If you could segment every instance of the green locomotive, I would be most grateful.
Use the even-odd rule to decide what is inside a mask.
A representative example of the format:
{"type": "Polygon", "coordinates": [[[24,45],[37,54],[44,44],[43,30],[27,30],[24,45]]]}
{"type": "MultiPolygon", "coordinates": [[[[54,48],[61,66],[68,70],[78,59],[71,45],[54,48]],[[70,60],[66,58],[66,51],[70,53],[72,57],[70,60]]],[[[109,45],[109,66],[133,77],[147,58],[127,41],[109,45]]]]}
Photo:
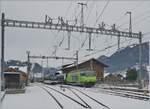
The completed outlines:
{"type": "Polygon", "coordinates": [[[95,71],[89,70],[74,70],[76,71],[72,71],[68,73],[67,74],[65,80],[66,84],[76,85],[83,86],[91,86],[95,85],[96,81],[96,75],[95,71]]]}

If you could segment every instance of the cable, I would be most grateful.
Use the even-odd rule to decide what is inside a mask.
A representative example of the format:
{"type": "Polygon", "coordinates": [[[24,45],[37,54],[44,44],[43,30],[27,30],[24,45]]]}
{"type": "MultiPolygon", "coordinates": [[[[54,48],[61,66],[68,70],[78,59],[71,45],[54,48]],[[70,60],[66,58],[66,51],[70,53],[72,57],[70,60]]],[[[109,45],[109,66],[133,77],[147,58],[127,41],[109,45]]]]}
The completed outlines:
{"type": "Polygon", "coordinates": [[[136,26],[136,25],[141,23],[141,22],[146,20],[146,19],[150,17],[150,15],[146,16],[143,18],[135,22],[134,23],[132,26],[136,26]],[[136,24],[136,22],[137,22],[137,23],[136,24]]]}
{"type": "Polygon", "coordinates": [[[108,0],[105,5],[103,9],[100,14],[96,20],[95,24],[93,25],[95,26],[99,19],[102,15],[106,9],[110,1],[111,0],[108,0]]]}
{"type": "Polygon", "coordinates": [[[84,48],[83,47],[85,43],[88,38],[87,35],[86,37],[82,44],[80,45],[82,46],[77,50],[80,51],[82,49],[80,48],[84,48]]]}
{"type": "Polygon", "coordinates": [[[80,41],[80,39],[74,35],[72,34],[73,37],[71,37],[78,40],[79,43],[80,41]]]}
{"type": "MultiPolygon", "coordinates": [[[[58,35],[59,34],[60,30],[59,31],[57,31],[57,33],[55,34],[52,30],[51,33],[53,33],[55,37],[54,38],[56,38],[58,35]]],[[[56,53],[58,47],[55,48],[55,51],[52,52],[51,56],[56,53]]],[[[54,40],[54,39],[53,40],[54,40]]],[[[56,45],[57,46],[57,45],[56,45]]]]}
{"type": "Polygon", "coordinates": [[[62,44],[64,40],[64,31],[63,33],[63,39],[60,41],[59,46],[59,48],[62,44]]]}
{"type": "MultiPolygon", "coordinates": [[[[139,1],[139,2],[135,7],[130,10],[132,12],[141,6],[144,2],[145,1],[139,1]]],[[[118,22],[124,19],[125,17],[124,18],[125,14],[123,14],[123,15],[114,21],[114,25],[117,21],[118,22]]]]}
{"type": "Polygon", "coordinates": [[[96,46],[95,47],[94,37],[92,40],[93,44],[93,48],[94,46],[93,50],[95,50],[96,46]]]}
{"type": "Polygon", "coordinates": [[[139,1],[139,2],[135,7],[130,10],[133,11],[137,9],[142,5],[144,5],[142,4],[146,1],[141,0],[143,1],[139,1]]]}
{"type": "MultiPolygon", "coordinates": [[[[148,11],[150,10],[146,11],[139,15],[134,17],[133,19],[136,19],[134,21],[138,20],[140,18],[145,16],[142,15],[146,15],[144,14],[150,12],[148,11]]],[[[129,23],[127,22],[125,22],[121,24],[117,27],[121,27],[129,23]]]]}
{"type": "Polygon", "coordinates": [[[67,17],[69,11],[73,1],[71,0],[71,1],[67,9],[64,17],[67,17]]]}
{"type": "Polygon", "coordinates": [[[87,15],[87,18],[85,22],[87,22],[87,21],[89,18],[89,16],[92,11],[94,7],[95,1],[92,1],[94,2],[90,5],[92,6],[90,10],[87,15]]]}
{"type": "Polygon", "coordinates": [[[118,22],[124,19],[122,18],[125,18],[125,14],[123,14],[123,15],[114,21],[114,23],[115,25],[117,21],[118,22]]]}
{"type": "MultiPolygon", "coordinates": [[[[103,49],[97,51],[86,55],[84,57],[90,56],[94,54],[96,54],[100,52],[104,51],[110,48],[114,47],[118,45],[118,44],[119,43],[108,46],[103,49]]],[[[130,41],[131,39],[127,40],[126,40],[120,43],[125,43],[126,41],[130,41]]]]}
{"type": "Polygon", "coordinates": [[[150,33],[150,32],[147,32],[142,35],[149,35],[150,33]]]}

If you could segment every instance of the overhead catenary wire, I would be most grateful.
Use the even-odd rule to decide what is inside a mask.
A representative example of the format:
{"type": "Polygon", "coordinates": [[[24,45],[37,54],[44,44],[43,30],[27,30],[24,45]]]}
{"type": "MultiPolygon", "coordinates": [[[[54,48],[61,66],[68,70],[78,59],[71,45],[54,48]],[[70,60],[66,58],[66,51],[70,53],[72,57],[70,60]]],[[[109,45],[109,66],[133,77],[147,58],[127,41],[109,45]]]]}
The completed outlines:
{"type": "MultiPolygon", "coordinates": [[[[143,17],[144,17],[145,13],[146,13],[150,12],[149,10],[144,12],[143,13],[132,18],[133,19],[135,19],[133,21],[135,21],[143,17]]],[[[124,22],[117,27],[119,28],[123,26],[128,24],[128,21],[124,22]]],[[[133,23],[134,23],[135,22],[133,22],[133,23]]]]}
{"type": "Polygon", "coordinates": [[[139,7],[143,5],[145,1],[143,0],[140,1],[136,4],[134,8],[131,9],[131,11],[135,11],[135,10],[139,9],[139,7]]]}
{"type": "Polygon", "coordinates": [[[82,43],[81,46],[78,50],[78,52],[84,47],[85,43],[88,38],[87,35],[85,39],[82,43]]]}
{"type": "MultiPolygon", "coordinates": [[[[84,56],[85,57],[93,55],[106,50],[116,46],[119,44],[117,43],[106,47],[103,49],[101,49],[95,52],[93,52],[84,56]]],[[[128,41],[133,40],[131,39],[127,40],[124,41],[120,43],[122,43],[122,44],[128,41]]]]}
{"type": "Polygon", "coordinates": [[[132,26],[135,26],[141,23],[146,20],[148,20],[148,19],[150,16],[150,15],[144,17],[143,18],[138,20],[135,22],[134,23],[132,26]]]}
{"type": "Polygon", "coordinates": [[[110,1],[111,0],[108,0],[105,5],[98,17],[95,22],[94,25],[95,26],[97,22],[98,22],[100,18],[103,14],[107,7],[110,1]]]}
{"type": "Polygon", "coordinates": [[[149,35],[150,33],[150,32],[147,32],[143,33],[143,35],[149,35]]]}
{"type": "Polygon", "coordinates": [[[60,47],[61,46],[63,42],[65,37],[64,38],[64,34],[63,32],[63,37],[58,46],[60,47]]]}
{"type": "Polygon", "coordinates": [[[85,21],[86,23],[90,17],[90,15],[95,5],[94,6],[95,2],[96,1],[92,1],[91,8],[87,14],[87,17],[85,21]]]}
{"type": "MultiPolygon", "coordinates": [[[[52,52],[51,56],[55,54],[56,54],[58,46],[56,45],[58,44],[54,45],[55,46],[55,50],[52,52]]],[[[57,38],[60,31],[57,31],[56,35],[54,32],[50,32],[53,33],[55,37],[53,38],[56,39],[57,38]]]]}
{"type": "MultiPolygon", "coordinates": [[[[135,5],[130,11],[132,12],[136,10],[142,5],[143,5],[144,1],[139,1],[138,4],[135,5]]],[[[125,17],[126,19],[125,14],[124,14],[118,18],[114,21],[114,24],[121,21],[122,21],[125,17]]]]}
{"type": "MultiPolygon", "coordinates": [[[[109,0],[108,0],[101,13],[99,17],[102,15],[107,6],[109,2],[109,0]]],[[[87,36],[86,38],[82,44],[80,49],[79,48],[79,52],[82,47],[83,47],[87,39],[87,36]]],[[[90,11],[89,10],[89,12],[90,12],[90,11]]],[[[87,19],[88,19],[88,18],[87,17],[87,19]]]]}
{"type": "Polygon", "coordinates": [[[68,7],[64,16],[65,17],[67,17],[68,14],[72,5],[73,0],[72,2],[72,0],[71,1],[68,7]]]}

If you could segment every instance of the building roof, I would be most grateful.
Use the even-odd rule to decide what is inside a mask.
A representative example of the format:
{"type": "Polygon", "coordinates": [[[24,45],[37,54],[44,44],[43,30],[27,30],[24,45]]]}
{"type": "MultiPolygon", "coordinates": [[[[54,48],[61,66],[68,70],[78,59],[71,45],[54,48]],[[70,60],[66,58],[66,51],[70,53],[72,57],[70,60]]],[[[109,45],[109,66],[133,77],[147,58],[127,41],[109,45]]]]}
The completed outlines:
{"type": "Polygon", "coordinates": [[[64,68],[74,64],[75,63],[69,63],[71,64],[67,64],[60,66],[64,68]]]}
{"type": "Polygon", "coordinates": [[[28,75],[26,73],[22,71],[17,68],[8,68],[4,70],[4,74],[20,74],[18,73],[22,74],[21,73],[26,76],[28,75]]]}
{"type": "Polygon", "coordinates": [[[8,70],[9,69],[18,69],[16,70],[21,71],[27,73],[27,66],[9,66],[8,70]]]}
{"type": "MultiPolygon", "coordinates": [[[[90,59],[85,61],[78,64],[79,67],[80,65],[85,63],[91,61],[91,60],[96,62],[104,67],[108,67],[109,66],[105,64],[94,58],[92,58],[90,59]]],[[[69,64],[65,65],[61,68],[63,69],[67,69],[75,67],[77,67],[73,64],[69,64]]]]}
{"type": "Polygon", "coordinates": [[[18,72],[4,72],[4,74],[10,74],[14,75],[12,74],[16,75],[16,74],[20,75],[22,73],[18,72]]]}
{"type": "Polygon", "coordinates": [[[105,64],[94,58],[92,58],[86,61],[86,62],[91,60],[95,61],[100,64],[104,67],[108,67],[109,66],[105,64]]]}

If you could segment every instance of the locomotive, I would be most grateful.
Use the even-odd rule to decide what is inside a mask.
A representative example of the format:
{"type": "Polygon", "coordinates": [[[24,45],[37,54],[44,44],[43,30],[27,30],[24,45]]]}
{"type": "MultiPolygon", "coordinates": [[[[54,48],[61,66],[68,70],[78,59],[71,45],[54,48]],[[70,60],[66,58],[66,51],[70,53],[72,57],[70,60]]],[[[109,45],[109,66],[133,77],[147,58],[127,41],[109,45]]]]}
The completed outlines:
{"type": "Polygon", "coordinates": [[[95,71],[89,70],[76,70],[72,71],[66,74],[65,82],[66,84],[75,85],[82,86],[86,86],[86,87],[95,85],[96,81],[96,75],[95,71]]]}

